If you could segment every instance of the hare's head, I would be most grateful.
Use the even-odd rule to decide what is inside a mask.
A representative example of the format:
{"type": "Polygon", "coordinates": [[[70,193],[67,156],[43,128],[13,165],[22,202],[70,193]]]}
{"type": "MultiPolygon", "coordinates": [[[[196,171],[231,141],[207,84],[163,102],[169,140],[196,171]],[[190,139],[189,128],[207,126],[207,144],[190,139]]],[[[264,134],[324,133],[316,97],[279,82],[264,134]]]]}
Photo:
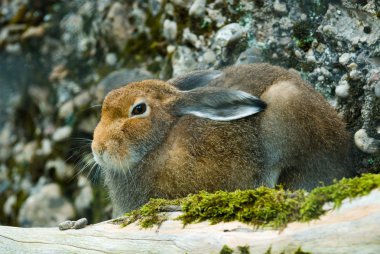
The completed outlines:
{"type": "Polygon", "coordinates": [[[198,117],[219,121],[229,121],[249,116],[261,111],[265,108],[265,103],[254,96],[242,91],[221,88],[201,87],[186,91],[181,91],[166,82],[155,80],[147,80],[140,82],[132,83],[126,86],[110,92],[103,102],[101,119],[94,132],[92,147],[95,160],[100,166],[107,169],[122,170],[128,170],[134,167],[152,150],[164,142],[173,125],[183,115],[194,115],[198,117]]]}

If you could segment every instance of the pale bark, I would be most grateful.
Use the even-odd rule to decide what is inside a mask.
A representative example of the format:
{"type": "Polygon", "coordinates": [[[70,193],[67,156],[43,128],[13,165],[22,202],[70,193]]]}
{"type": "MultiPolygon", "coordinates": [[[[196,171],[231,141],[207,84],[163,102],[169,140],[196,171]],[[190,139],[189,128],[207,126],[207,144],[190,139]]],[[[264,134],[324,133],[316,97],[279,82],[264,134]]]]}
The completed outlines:
{"type": "MultiPolygon", "coordinates": [[[[239,252],[237,246],[249,246],[251,253],[264,253],[271,247],[273,253],[292,253],[301,246],[302,250],[314,253],[380,253],[380,190],[376,190],[367,196],[344,202],[341,208],[329,212],[318,220],[307,223],[291,223],[282,231],[266,229],[255,229],[251,226],[236,222],[215,224],[210,226],[207,222],[189,225],[183,228],[181,221],[167,220],[160,228],[140,229],[135,223],[124,228],[105,222],[93,225],[80,230],[59,231],[58,228],[20,228],[0,226],[0,253],[7,253],[218,253],[225,244],[239,252]]],[[[179,214],[173,212],[170,216],[174,217],[179,214]]]]}

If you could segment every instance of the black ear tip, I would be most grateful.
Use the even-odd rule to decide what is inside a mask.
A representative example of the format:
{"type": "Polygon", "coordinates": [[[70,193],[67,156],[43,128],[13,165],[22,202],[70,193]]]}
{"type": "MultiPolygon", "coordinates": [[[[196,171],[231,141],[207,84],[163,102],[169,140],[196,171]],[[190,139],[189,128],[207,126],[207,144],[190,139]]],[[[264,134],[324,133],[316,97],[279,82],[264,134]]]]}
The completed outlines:
{"type": "Polygon", "coordinates": [[[262,111],[266,109],[267,105],[268,104],[264,101],[255,96],[250,96],[249,100],[249,104],[250,104],[255,107],[259,109],[259,111],[262,111]]]}
{"type": "Polygon", "coordinates": [[[256,105],[263,110],[265,110],[267,106],[267,103],[265,101],[258,99],[256,101],[256,105]]]}

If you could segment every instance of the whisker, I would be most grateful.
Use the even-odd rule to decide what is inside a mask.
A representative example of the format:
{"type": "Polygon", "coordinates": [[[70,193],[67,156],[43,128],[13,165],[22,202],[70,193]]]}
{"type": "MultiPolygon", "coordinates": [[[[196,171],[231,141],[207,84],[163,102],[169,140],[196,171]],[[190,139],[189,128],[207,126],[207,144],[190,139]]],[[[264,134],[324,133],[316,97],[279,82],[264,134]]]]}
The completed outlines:
{"type": "Polygon", "coordinates": [[[73,158],[74,156],[78,156],[82,155],[90,150],[88,146],[87,147],[85,146],[82,146],[78,147],[73,147],[70,149],[69,150],[69,154],[72,154],[67,158],[66,158],[65,162],[67,162],[73,158]]]}
{"type": "Polygon", "coordinates": [[[93,105],[92,105],[88,108],[90,109],[97,108],[103,106],[100,104],[95,104],[93,105]]]}
{"type": "Polygon", "coordinates": [[[87,179],[88,177],[90,180],[90,176],[92,171],[97,165],[95,161],[92,161],[91,163],[92,165],[87,175],[87,179]]]}
{"type": "Polygon", "coordinates": [[[92,139],[87,138],[73,137],[72,139],[76,141],[79,141],[92,142],[92,139]]]}
{"type": "Polygon", "coordinates": [[[92,179],[91,179],[94,184],[97,184],[100,177],[100,172],[99,172],[101,169],[99,165],[96,162],[94,163],[95,167],[91,169],[91,171],[94,170],[96,171],[92,174],[92,179]]]}
{"type": "Polygon", "coordinates": [[[92,154],[90,153],[88,153],[78,160],[78,162],[74,165],[74,169],[79,169],[70,180],[71,181],[75,179],[77,177],[87,169],[95,163],[95,162],[92,157],[92,154]]]}

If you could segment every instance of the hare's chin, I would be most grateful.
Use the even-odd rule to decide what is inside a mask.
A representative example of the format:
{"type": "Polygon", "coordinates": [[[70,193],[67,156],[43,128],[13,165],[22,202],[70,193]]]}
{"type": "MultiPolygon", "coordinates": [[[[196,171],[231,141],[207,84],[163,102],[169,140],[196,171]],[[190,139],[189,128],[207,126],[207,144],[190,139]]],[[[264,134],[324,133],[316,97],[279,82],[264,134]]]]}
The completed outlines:
{"type": "Polygon", "coordinates": [[[135,167],[136,164],[137,166],[137,161],[135,157],[133,156],[129,156],[125,158],[120,158],[117,156],[110,155],[109,153],[105,152],[103,154],[93,153],[94,159],[97,164],[102,168],[107,170],[128,171],[135,167]]]}

